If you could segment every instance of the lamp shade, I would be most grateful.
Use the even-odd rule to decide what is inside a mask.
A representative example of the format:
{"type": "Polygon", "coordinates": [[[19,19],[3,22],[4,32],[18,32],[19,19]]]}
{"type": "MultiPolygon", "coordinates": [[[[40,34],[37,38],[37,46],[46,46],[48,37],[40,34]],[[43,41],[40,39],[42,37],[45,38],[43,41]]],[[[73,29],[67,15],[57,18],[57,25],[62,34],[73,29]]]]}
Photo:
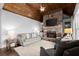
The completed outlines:
{"type": "Polygon", "coordinates": [[[65,28],[64,31],[64,33],[72,33],[72,28],[65,28]]]}

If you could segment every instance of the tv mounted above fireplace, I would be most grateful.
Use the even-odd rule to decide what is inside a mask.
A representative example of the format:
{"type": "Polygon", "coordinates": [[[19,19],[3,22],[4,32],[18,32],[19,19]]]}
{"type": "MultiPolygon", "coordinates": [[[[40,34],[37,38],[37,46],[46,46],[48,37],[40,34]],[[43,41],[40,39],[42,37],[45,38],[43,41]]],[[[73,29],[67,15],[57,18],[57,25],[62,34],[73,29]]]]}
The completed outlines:
{"type": "Polygon", "coordinates": [[[57,25],[57,19],[55,18],[51,19],[46,20],[46,26],[53,26],[57,25]]]}

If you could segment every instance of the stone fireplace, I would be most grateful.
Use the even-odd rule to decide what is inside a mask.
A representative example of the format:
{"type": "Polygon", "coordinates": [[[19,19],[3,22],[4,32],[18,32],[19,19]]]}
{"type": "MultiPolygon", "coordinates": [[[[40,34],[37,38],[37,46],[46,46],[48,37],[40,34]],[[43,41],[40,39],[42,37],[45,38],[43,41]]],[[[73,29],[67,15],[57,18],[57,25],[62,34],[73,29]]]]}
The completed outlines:
{"type": "Polygon", "coordinates": [[[56,31],[47,31],[47,34],[46,34],[48,38],[56,38],[56,31]]]}

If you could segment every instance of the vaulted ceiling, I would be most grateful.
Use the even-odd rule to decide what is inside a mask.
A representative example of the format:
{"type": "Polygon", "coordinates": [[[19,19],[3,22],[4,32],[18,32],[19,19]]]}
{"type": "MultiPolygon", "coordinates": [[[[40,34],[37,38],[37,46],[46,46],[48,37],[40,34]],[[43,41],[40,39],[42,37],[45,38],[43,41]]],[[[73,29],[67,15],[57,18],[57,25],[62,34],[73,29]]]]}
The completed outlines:
{"type": "Polygon", "coordinates": [[[70,16],[72,16],[74,11],[75,5],[77,4],[73,3],[5,3],[3,9],[7,10],[20,15],[34,19],[40,21],[42,21],[42,18],[43,14],[44,14],[49,11],[52,11],[56,9],[62,9],[64,14],[66,14],[70,16]],[[42,12],[44,13],[40,12],[40,5],[44,6],[45,7],[46,7],[44,12],[42,12]]]}

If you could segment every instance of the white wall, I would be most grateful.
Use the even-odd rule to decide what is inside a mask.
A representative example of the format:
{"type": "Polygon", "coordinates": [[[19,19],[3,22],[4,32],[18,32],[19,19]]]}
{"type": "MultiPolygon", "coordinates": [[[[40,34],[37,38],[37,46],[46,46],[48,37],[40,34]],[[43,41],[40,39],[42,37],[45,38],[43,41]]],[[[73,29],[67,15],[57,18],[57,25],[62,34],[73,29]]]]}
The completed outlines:
{"type": "Polygon", "coordinates": [[[74,15],[79,14],[79,3],[76,3],[75,10],[74,11],[74,15]]]}
{"type": "Polygon", "coordinates": [[[0,3],[0,48],[1,46],[1,16],[2,12],[1,11],[3,7],[4,3],[0,3]]]}
{"type": "Polygon", "coordinates": [[[32,19],[18,15],[4,10],[2,10],[1,19],[1,21],[2,25],[1,23],[2,27],[2,42],[1,40],[2,44],[2,48],[4,44],[4,40],[6,39],[6,33],[7,31],[5,30],[12,28],[14,29],[12,30],[14,30],[16,34],[21,33],[29,33],[33,32],[36,27],[40,32],[41,28],[41,23],[32,19]]]}
{"type": "Polygon", "coordinates": [[[79,40],[79,3],[77,3],[75,9],[74,14],[73,27],[73,39],[78,40],[79,40]]]}
{"type": "MultiPolygon", "coordinates": [[[[1,46],[1,14],[0,16],[0,48],[1,46]]],[[[1,13],[1,8],[0,10],[0,15],[1,13]]]]}

